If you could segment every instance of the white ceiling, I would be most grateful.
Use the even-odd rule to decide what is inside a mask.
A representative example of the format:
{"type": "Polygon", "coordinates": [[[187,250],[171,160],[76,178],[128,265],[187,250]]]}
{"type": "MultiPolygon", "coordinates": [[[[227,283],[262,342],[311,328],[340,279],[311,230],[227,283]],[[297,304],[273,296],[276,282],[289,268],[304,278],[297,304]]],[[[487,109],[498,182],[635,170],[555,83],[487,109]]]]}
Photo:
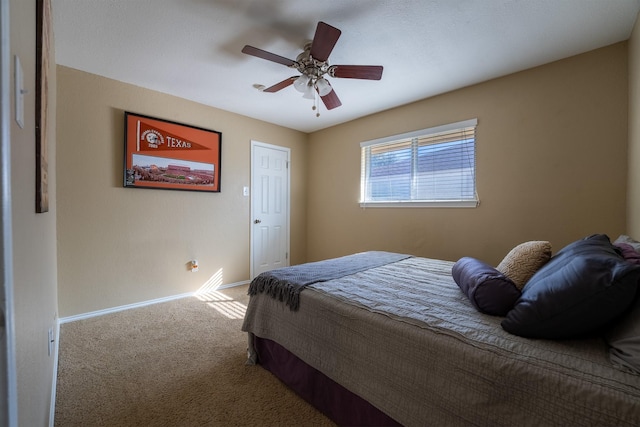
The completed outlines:
{"type": "Polygon", "coordinates": [[[310,132],[428,97],[622,41],[628,39],[640,8],[639,0],[296,0],[52,0],[57,64],[85,71],[305,132],[310,132]],[[330,64],[383,65],[385,70],[380,81],[331,78],[331,83],[343,105],[330,111],[320,105],[320,118],[312,110],[313,100],[304,99],[292,86],[272,94],[254,89],[253,84],[269,86],[299,73],[282,65],[241,53],[242,46],[248,44],[294,60],[303,48],[304,42],[312,39],[318,20],[341,29],[342,34],[329,58],[330,64]]]}

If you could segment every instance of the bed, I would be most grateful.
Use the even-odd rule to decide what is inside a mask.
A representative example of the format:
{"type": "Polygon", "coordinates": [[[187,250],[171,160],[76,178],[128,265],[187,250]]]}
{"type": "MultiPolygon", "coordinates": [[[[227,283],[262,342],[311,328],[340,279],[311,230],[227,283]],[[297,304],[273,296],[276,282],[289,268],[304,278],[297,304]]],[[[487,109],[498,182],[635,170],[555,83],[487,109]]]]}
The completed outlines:
{"type": "MultiPolygon", "coordinates": [[[[261,364],[340,425],[464,426],[565,425],[640,426],[640,374],[611,364],[611,345],[601,333],[581,334],[578,338],[546,339],[520,336],[506,330],[502,323],[509,317],[483,313],[451,274],[459,263],[384,252],[368,252],[277,270],[285,276],[266,274],[269,280],[251,284],[251,295],[242,329],[249,334],[249,364],[261,364]]],[[[636,301],[634,289],[628,303],[605,323],[629,317],[636,301]]],[[[625,274],[638,283],[640,266],[628,267],[625,274]]],[[[527,291],[524,286],[513,306],[521,304],[527,291]]],[[[533,275],[534,279],[560,255],[562,251],[533,275]]],[[[556,264],[568,265],[561,258],[556,264]]]]}

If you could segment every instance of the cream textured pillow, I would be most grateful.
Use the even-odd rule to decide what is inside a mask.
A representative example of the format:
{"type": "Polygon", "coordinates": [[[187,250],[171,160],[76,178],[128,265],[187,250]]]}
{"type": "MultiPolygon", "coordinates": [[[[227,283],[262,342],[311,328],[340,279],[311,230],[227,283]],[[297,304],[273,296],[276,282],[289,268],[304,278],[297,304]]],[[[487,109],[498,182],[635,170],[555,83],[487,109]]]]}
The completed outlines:
{"type": "Polygon", "coordinates": [[[529,280],[542,266],[548,262],[551,257],[551,244],[547,241],[530,241],[521,244],[512,249],[500,263],[496,268],[500,272],[512,280],[518,289],[521,290],[529,280]]]}

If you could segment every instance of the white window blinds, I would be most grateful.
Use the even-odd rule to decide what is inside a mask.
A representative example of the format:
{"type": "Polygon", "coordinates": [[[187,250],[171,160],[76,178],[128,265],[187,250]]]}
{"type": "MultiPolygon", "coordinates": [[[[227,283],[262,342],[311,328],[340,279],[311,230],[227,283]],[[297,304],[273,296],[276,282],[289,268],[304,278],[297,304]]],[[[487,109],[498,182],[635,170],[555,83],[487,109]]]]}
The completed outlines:
{"type": "Polygon", "coordinates": [[[361,143],[361,206],[427,206],[474,207],[478,205],[475,175],[475,134],[477,119],[464,121],[361,143]]]}

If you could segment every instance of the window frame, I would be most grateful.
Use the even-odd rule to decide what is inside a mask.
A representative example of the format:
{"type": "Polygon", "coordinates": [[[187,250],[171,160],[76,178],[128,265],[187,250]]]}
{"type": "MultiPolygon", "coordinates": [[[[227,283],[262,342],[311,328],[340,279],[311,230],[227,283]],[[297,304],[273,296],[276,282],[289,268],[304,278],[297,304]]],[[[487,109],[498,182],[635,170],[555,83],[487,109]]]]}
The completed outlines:
{"type": "MultiPolygon", "coordinates": [[[[360,142],[361,152],[360,198],[359,206],[365,208],[374,207],[412,207],[416,208],[433,207],[476,208],[480,203],[477,191],[476,142],[476,129],[478,120],[476,118],[396,135],[360,142]],[[474,155],[473,178],[474,194],[473,199],[455,200],[441,200],[433,199],[419,200],[411,199],[403,200],[385,201],[365,200],[367,182],[367,178],[369,170],[369,165],[366,148],[371,147],[384,147],[385,145],[400,144],[404,141],[423,138],[447,132],[453,132],[457,130],[461,130],[466,128],[473,128],[473,149],[474,155]]],[[[417,164],[417,157],[412,150],[411,162],[412,164],[412,175],[416,172],[417,164]]],[[[412,184],[412,197],[414,197],[414,187],[412,184]]]]}

